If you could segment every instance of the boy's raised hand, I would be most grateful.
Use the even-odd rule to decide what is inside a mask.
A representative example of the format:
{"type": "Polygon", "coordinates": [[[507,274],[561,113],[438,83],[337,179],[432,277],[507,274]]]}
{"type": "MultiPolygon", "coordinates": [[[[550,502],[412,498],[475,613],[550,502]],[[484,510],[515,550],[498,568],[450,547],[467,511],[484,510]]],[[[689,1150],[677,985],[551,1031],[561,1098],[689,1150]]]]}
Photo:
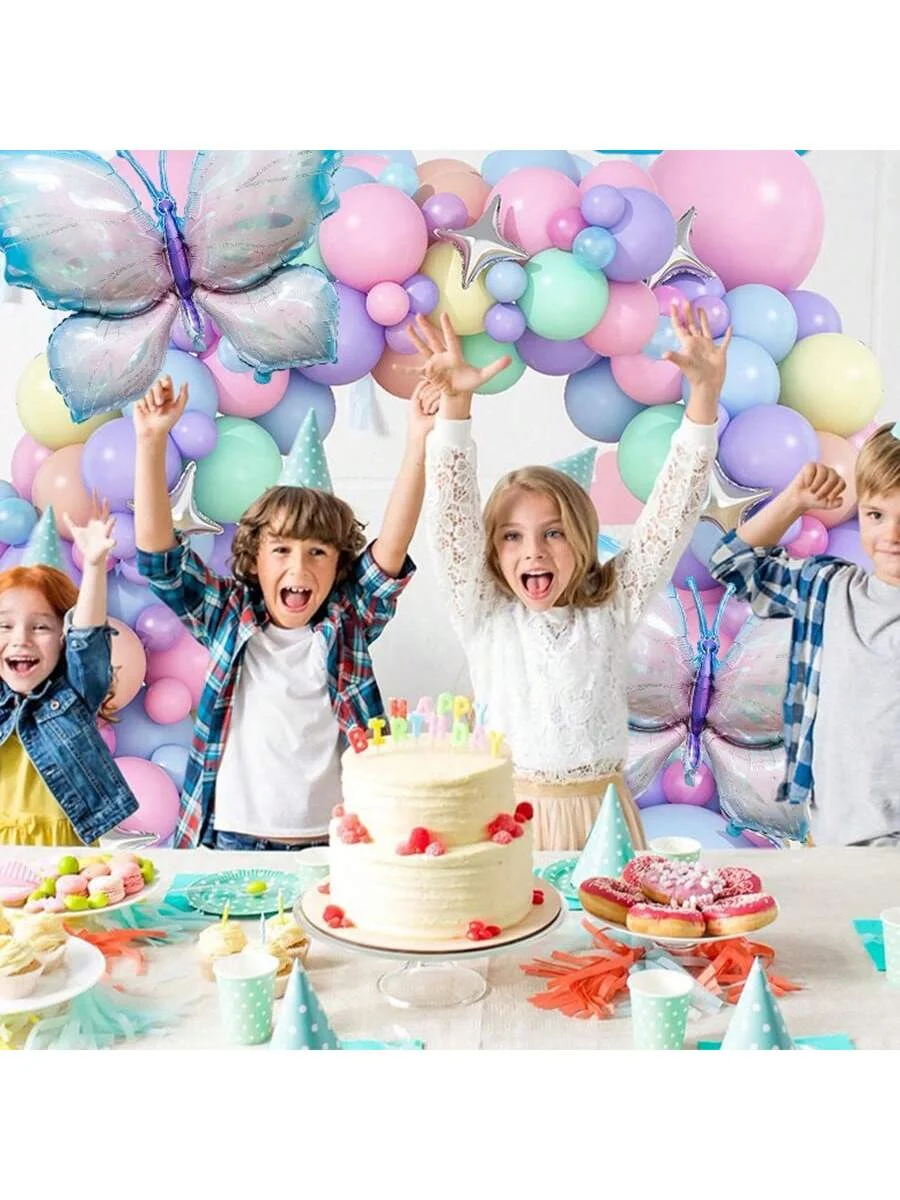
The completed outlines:
{"type": "Polygon", "coordinates": [[[78,547],[85,565],[95,566],[104,563],[116,543],[112,535],[116,517],[110,516],[109,503],[105,500],[101,503],[95,491],[92,496],[92,511],[90,517],[84,526],[75,525],[67,512],[62,514],[74,544],[78,547]]]}
{"type": "Polygon", "coordinates": [[[181,418],[184,413],[188,398],[188,388],[186,383],[182,385],[176,397],[171,376],[163,376],[152,385],[151,389],[134,405],[133,416],[136,433],[139,439],[163,438],[168,435],[181,418]]]}
{"type": "Polygon", "coordinates": [[[457,410],[467,409],[463,415],[467,417],[471,393],[505,369],[511,362],[510,356],[503,356],[483,368],[473,367],[465,361],[460,342],[447,315],[442,313],[440,321],[440,333],[420,314],[415,323],[408,326],[407,331],[416,348],[427,357],[421,371],[425,380],[439,389],[447,416],[458,416],[457,410]]]}
{"type": "Polygon", "coordinates": [[[787,490],[793,505],[804,512],[814,509],[834,510],[841,506],[846,488],[846,483],[836,470],[824,464],[814,462],[805,465],[790,484],[787,490]]]}

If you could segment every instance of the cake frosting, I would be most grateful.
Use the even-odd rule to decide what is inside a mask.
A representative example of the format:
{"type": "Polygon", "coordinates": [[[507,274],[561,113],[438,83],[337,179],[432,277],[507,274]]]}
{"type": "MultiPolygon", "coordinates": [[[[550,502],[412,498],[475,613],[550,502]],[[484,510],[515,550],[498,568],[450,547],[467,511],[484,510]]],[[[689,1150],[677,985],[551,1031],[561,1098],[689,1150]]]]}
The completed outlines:
{"type": "Polygon", "coordinates": [[[343,805],[336,810],[330,826],[330,900],[347,924],[384,936],[441,940],[466,937],[472,924],[505,930],[523,920],[531,909],[533,888],[531,810],[516,813],[510,759],[473,746],[421,739],[374,745],[361,754],[349,749],[343,757],[343,805]]]}

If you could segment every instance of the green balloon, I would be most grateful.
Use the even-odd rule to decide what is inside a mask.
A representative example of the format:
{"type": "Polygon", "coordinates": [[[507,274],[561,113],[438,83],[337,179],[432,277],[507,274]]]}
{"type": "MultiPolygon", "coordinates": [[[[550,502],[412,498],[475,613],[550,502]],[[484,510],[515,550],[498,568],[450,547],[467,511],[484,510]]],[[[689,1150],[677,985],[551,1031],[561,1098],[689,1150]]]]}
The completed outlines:
{"type": "Polygon", "coordinates": [[[329,279],[333,278],[327,268],[321,256],[318,240],[314,239],[307,248],[297,255],[291,260],[290,265],[294,266],[301,265],[307,265],[315,268],[321,271],[327,275],[329,279]]]}
{"type": "Polygon", "coordinates": [[[669,452],[672,436],[681,423],[685,410],[681,404],[666,404],[649,407],[631,420],[623,432],[618,445],[617,461],[621,478],[630,492],[643,502],[647,501],[669,452]]]}
{"type": "Polygon", "coordinates": [[[282,459],[276,443],[269,433],[250,419],[225,416],[217,419],[218,441],[212,453],[197,462],[196,480],[194,492],[197,508],[209,518],[223,524],[237,522],[252,502],[277,481],[282,468],[282,459]]]}
{"type": "Polygon", "coordinates": [[[529,328],[539,336],[552,340],[570,340],[582,337],[595,327],[606,311],[609,295],[608,283],[603,272],[585,270],[571,254],[558,249],[547,249],[536,254],[525,266],[528,281],[526,290],[519,302],[529,328]]]}
{"type": "Polygon", "coordinates": [[[465,360],[473,367],[483,368],[508,355],[512,360],[509,366],[492,379],[476,389],[478,394],[495,394],[506,390],[514,385],[521,377],[526,369],[526,365],[513,344],[499,343],[484,332],[464,336],[460,339],[465,360]]]}

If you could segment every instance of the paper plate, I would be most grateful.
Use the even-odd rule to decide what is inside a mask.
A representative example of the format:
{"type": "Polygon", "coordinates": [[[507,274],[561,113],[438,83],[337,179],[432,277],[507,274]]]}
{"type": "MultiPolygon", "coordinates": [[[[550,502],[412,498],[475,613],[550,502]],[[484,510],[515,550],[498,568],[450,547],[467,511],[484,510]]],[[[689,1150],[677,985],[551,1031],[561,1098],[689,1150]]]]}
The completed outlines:
{"type": "Polygon", "coordinates": [[[195,908],[204,913],[221,915],[227,903],[231,917],[270,915],[278,912],[280,892],[284,909],[289,911],[308,881],[306,877],[260,867],[260,869],[237,869],[203,877],[190,885],[184,892],[185,899],[195,908]],[[267,890],[260,895],[248,894],[247,885],[254,882],[265,882],[267,890]]]}

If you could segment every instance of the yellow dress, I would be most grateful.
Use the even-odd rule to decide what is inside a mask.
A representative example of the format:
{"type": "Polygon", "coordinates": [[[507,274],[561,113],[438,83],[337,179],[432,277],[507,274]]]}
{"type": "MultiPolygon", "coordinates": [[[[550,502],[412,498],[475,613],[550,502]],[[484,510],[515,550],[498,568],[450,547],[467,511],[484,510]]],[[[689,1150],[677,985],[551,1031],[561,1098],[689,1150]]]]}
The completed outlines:
{"type": "Polygon", "coordinates": [[[58,803],[28,756],[14,732],[0,747],[0,845],[78,846],[83,844],[58,803]]]}

